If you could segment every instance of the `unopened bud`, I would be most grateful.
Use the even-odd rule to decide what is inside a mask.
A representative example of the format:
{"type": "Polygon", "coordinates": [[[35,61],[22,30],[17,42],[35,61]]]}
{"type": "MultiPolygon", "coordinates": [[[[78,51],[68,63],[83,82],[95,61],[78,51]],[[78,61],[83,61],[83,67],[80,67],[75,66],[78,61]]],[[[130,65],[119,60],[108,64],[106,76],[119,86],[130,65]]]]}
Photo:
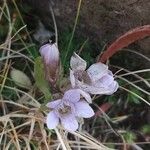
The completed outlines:
{"type": "Polygon", "coordinates": [[[45,70],[45,74],[46,78],[50,83],[54,84],[56,81],[58,76],[59,68],[59,51],[56,43],[52,44],[46,44],[41,47],[40,50],[39,49],[41,55],[43,59],[45,70]]]}

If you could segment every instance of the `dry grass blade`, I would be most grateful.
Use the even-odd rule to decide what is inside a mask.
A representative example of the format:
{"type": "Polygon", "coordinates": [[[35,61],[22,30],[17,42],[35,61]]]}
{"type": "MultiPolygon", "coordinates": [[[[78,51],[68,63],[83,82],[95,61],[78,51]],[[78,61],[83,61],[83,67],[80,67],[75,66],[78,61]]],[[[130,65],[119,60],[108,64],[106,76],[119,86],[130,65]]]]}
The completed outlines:
{"type": "Polygon", "coordinates": [[[32,115],[26,114],[16,114],[10,113],[12,114],[8,114],[4,116],[0,117],[0,121],[3,121],[9,118],[26,118],[24,119],[28,118],[32,119],[33,118],[37,120],[38,121],[39,120],[40,121],[44,121],[42,119],[32,115]]]}
{"type": "MultiPolygon", "coordinates": [[[[136,73],[142,73],[142,71],[141,70],[137,70],[136,73],[133,73],[130,71],[124,68],[118,66],[110,65],[113,66],[114,68],[120,69],[122,71],[122,70],[124,71],[127,72],[127,75],[129,73],[130,74],[131,73],[131,75],[133,75],[134,77],[142,81],[143,82],[145,83],[145,85],[149,87],[149,84],[148,81],[137,74],[136,73]]],[[[124,76],[124,74],[118,75],[118,77],[124,76]]],[[[143,70],[143,72],[146,72],[143,70]]],[[[147,69],[144,69],[147,70],[147,69]]],[[[120,72],[120,71],[119,72],[120,72]]],[[[147,71],[146,71],[147,72],[147,71]]],[[[125,74],[126,74],[126,73],[125,74]]],[[[116,74],[115,74],[116,75],[116,74]]]]}
{"type": "Polygon", "coordinates": [[[32,138],[33,134],[36,120],[33,118],[31,120],[31,124],[29,132],[29,137],[28,135],[29,142],[32,138]]]}
{"type": "Polygon", "coordinates": [[[24,109],[28,109],[26,110],[31,109],[21,104],[13,102],[13,101],[4,100],[0,100],[0,103],[5,103],[12,104],[16,106],[20,107],[24,109]]]}
{"type": "MultiPolygon", "coordinates": [[[[86,142],[80,141],[81,142],[77,141],[72,141],[70,140],[68,141],[71,146],[71,148],[79,149],[79,148],[84,149],[95,150],[99,150],[96,148],[92,145],[86,142]],[[80,147],[78,147],[78,144],[80,144],[80,147]]],[[[55,144],[51,145],[50,144],[50,149],[55,149],[55,147],[58,147],[58,150],[60,149],[59,142],[58,140],[54,141],[55,144]]],[[[101,148],[100,150],[102,150],[101,148]]]]}
{"type": "Polygon", "coordinates": [[[5,125],[3,125],[3,129],[1,133],[0,134],[1,138],[0,136],[0,143],[2,143],[3,137],[6,136],[5,130],[7,126],[8,122],[8,120],[4,121],[6,122],[1,122],[5,125]]]}
{"type": "Polygon", "coordinates": [[[26,145],[25,149],[30,150],[31,150],[29,139],[24,136],[20,137],[25,141],[26,145]]]}
{"type": "Polygon", "coordinates": [[[21,150],[19,142],[18,135],[13,124],[12,120],[9,120],[9,122],[13,132],[13,136],[12,137],[13,139],[12,140],[14,141],[14,145],[15,145],[17,150],[21,150]]]}
{"type": "Polygon", "coordinates": [[[0,22],[1,20],[4,12],[4,8],[6,7],[6,0],[4,0],[3,3],[2,7],[0,7],[1,12],[0,15],[0,22]]]}
{"type": "Polygon", "coordinates": [[[131,85],[142,92],[150,96],[150,93],[147,91],[138,86],[126,79],[122,77],[117,76],[117,78],[118,78],[126,82],[130,85],[131,85]]]}
{"type": "MultiPolygon", "coordinates": [[[[14,128],[15,130],[21,128],[26,127],[24,126],[29,126],[31,123],[31,121],[29,121],[24,123],[20,125],[19,125],[14,128]]],[[[12,132],[12,129],[9,129],[7,130],[2,133],[0,133],[0,135],[6,134],[5,135],[10,132],[12,132]]],[[[10,119],[5,118],[8,120],[10,119]]],[[[3,120],[2,120],[3,122],[5,121],[3,120]]],[[[1,121],[1,120],[0,119],[0,121],[1,121]]]]}
{"type": "MultiPolygon", "coordinates": [[[[41,104],[35,99],[33,97],[27,93],[21,90],[11,87],[8,86],[4,86],[5,88],[13,90],[21,93],[29,97],[32,101],[33,102],[28,103],[30,102],[27,103],[28,102],[24,102],[26,103],[30,105],[35,107],[36,108],[40,108],[41,104]]],[[[1,87],[1,83],[0,85],[1,87]]]]}
{"type": "Polygon", "coordinates": [[[50,9],[53,21],[55,32],[55,41],[57,44],[58,46],[58,33],[56,21],[53,9],[50,5],[50,9]]]}
{"type": "Polygon", "coordinates": [[[91,145],[96,149],[101,150],[114,150],[112,149],[107,147],[102,144],[94,139],[95,138],[92,138],[82,133],[76,132],[69,132],[71,133],[75,136],[79,137],[80,138],[85,141],[91,145]]]}
{"type": "Polygon", "coordinates": [[[3,72],[4,76],[1,86],[0,93],[1,93],[5,84],[7,77],[11,64],[11,63],[12,62],[8,63],[8,65],[3,66],[5,67],[3,72]]]}
{"type": "Polygon", "coordinates": [[[146,56],[134,50],[126,49],[122,49],[122,51],[125,51],[133,53],[140,56],[146,60],[150,62],[150,58],[149,58],[146,56]]]}
{"type": "Polygon", "coordinates": [[[137,73],[150,72],[150,69],[142,69],[144,70],[139,70],[130,72],[123,74],[119,75],[120,77],[130,75],[137,74],[137,73]]]}
{"type": "Polygon", "coordinates": [[[43,141],[45,145],[47,150],[50,150],[49,145],[48,141],[49,143],[49,140],[47,138],[47,134],[44,128],[44,123],[38,122],[40,127],[41,132],[43,137],[43,141]]]}
{"type": "Polygon", "coordinates": [[[18,30],[11,38],[11,40],[22,30],[27,27],[26,26],[25,24],[24,26],[19,29],[18,30]]]}
{"type": "MultiPolygon", "coordinates": [[[[28,60],[32,63],[34,64],[34,61],[27,56],[19,52],[15,51],[11,49],[0,46],[0,49],[6,50],[12,52],[12,55],[17,54],[21,57],[22,57],[28,60]]],[[[0,61],[1,61],[7,58],[11,58],[13,56],[7,56],[0,59],[0,61]]],[[[23,50],[26,48],[22,49],[23,50]]]]}
{"type": "Polygon", "coordinates": [[[132,91],[125,88],[121,86],[119,88],[124,90],[130,93],[130,94],[134,94],[133,95],[141,100],[150,106],[150,103],[146,100],[137,94],[133,92],[132,91]]]}
{"type": "Polygon", "coordinates": [[[6,147],[3,148],[3,150],[10,150],[10,146],[11,146],[13,142],[12,138],[9,142],[8,141],[6,147]]]}
{"type": "MultiPolygon", "coordinates": [[[[149,72],[150,72],[150,69],[142,69],[144,70],[140,70],[126,73],[125,74],[117,75],[118,79],[120,77],[131,75],[134,75],[138,73],[149,72]]],[[[139,76],[135,76],[139,78],[137,79],[141,79],[138,81],[144,82],[149,88],[150,86],[150,85],[148,81],[146,80],[148,79],[145,79],[139,76]]]]}
{"type": "MultiPolygon", "coordinates": [[[[25,25],[25,23],[20,12],[16,3],[15,0],[12,0],[13,3],[19,15],[20,19],[21,20],[23,25],[25,25]]],[[[25,30],[29,38],[31,44],[32,42],[33,44],[32,39],[26,27],[25,30]]]]}
{"type": "Polygon", "coordinates": [[[64,139],[63,140],[62,136],[57,128],[56,127],[55,131],[60,142],[63,149],[63,150],[67,150],[67,148],[65,144],[64,139]]]}

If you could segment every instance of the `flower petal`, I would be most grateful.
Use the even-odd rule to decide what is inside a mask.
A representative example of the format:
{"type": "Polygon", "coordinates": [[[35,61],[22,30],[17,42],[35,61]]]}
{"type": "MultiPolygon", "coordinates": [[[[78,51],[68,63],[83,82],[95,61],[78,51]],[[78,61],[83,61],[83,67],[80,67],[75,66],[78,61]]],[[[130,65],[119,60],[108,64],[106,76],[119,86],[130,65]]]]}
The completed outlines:
{"type": "Polygon", "coordinates": [[[105,95],[110,95],[117,91],[117,90],[119,87],[118,83],[115,81],[107,88],[109,88],[109,92],[105,95]]]}
{"type": "Polygon", "coordinates": [[[76,116],[85,118],[89,118],[93,116],[94,115],[94,111],[93,110],[86,101],[82,100],[83,101],[80,101],[76,103],[75,104],[76,112],[76,116]]]}
{"type": "Polygon", "coordinates": [[[108,66],[104,64],[99,62],[100,63],[96,63],[90,66],[87,70],[87,72],[93,82],[97,81],[98,80],[107,73],[108,69],[108,66]]]}
{"type": "Polygon", "coordinates": [[[104,76],[100,79],[100,80],[94,83],[93,84],[94,87],[102,89],[100,88],[103,88],[103,91],[106,91],[102,94],[109,95],[110,95],[117,91],[117,90],[119,86],[117,82],[115,81],[114,80],[113,76],[109,74],[108,74],[104,76]]]}
{"type": "Polygon", "coordinates": [[[86,61],[81,58],[80,56],[75,53],[74,53],[72,57],[71,56],[70,65],[72,69],[73,70],[85,70],[87,65],[86,61]]]}
{"type": "Polygon", "coordinates": [[[75,78],[74,73],[70,68],[70,81],[73,88],[75,87],[75,78]]]}
{"type": "Polygon", "coordinates": [[[110,90],[108,89],[106,89],[102,87],[95,87],[94,85],[90,85],[82,83],[79,83],[78,81],[78,88],[79,88],[88,93],[93,94],[105,94],[110,93],[110,90]]]}
{"type": "Polygon", "coordinates": [[[114,80],[113,76],[112,76],[108,74],[105,75],[100,79],[94,83],[92,83],[96,86],[94,87],[106,88],[114,82],[114,80]]]}
{"type": "Polygon", "coordinates": [[[62,99],[57,99],[59,100],[55,100],[50,102],[45,105],[50,108],[54,108],[58,106],[56,105],[59,105],[61,103],[62,99]]]}
{"type": "Polygon", "coordinates": [[[78,123],[75,117],[76,116],[70,115],[68,115],[68,116],[60,118],[61,119],[61,123],[64,128],[69,131],[76,131],[78,128],[78,123]]]}
{"type": "Polygon", "coordinates": [[[76,89],[73,89],[66,91],[64,95],[63,100],[64,100],[75,103],[76,101],[77,103],[80,99],[80,94],[78,90],[76,89]]]}
{"type": "Polygon", "coordinates": [[[88,93],[83,91],[84,90],[79,89],[78,90],[80,93],[85,99],[85,101],[86,99],[88,103],[92,103],[92,101],[91,97],[88,93]]]}
{"type": "Polygon", "coordinates": [[[57,127],[55,126],[57,126],[59,122],[59,118],[57,116],[54,111],[50,111],[52,112],[48,113],[46,120],[47,127],[50,129],[53,129],[57,127]]]}

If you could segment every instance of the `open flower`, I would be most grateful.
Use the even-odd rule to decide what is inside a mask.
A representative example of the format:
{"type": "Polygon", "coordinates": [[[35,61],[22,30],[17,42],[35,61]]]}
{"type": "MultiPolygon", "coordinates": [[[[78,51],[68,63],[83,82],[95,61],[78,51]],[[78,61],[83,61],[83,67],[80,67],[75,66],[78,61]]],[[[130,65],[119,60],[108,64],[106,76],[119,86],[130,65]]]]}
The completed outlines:
{"type": "Polygon", "coordinates": [[[41,45],[40,51],[39,49],[41,55],[43,59],[45,70],[45,74],[46,78],[50,83],[54,84],[56,81],[58,76],[59,68],[59,51],[56,43],[52,44],[46,44],[42,46],[41,45]]]}
{"type": "Polygon", "coordinates": [[[71,58],[70,65],[71,66],[70,73],[70,80],[73,88],[78,88],[83,90],[91,94],[101,94],[110,95],[114,93],[118,88],[118,84],[114,79],[112,72],[109,69],[108,71],[108,66],[104,64],[99,62],[92,65],[86,70],[86,65],[87,67],[86,61],[85,61],[79,56],[75,53],[74,54],[71,58]]]}
{"type": "MultiPolygon", "coordinates": [[[[48,107],[52,110],[49,112],[46,120],[47,126],[50,129],[54,129],[60,122],[65,129],[70,131],[74,131],[78,129],[78,122],[76,117],[90,118],[91,117],[94,115],[94,112],[87,102],[84,99],[80,100],[80,94],[83,94],[77,89],[73,89],[66,91],[62,99],[59,99],[48,103],[47,106],[48,107]]],[[[84,97],[84,94],[83,95],[84,97]]]]}

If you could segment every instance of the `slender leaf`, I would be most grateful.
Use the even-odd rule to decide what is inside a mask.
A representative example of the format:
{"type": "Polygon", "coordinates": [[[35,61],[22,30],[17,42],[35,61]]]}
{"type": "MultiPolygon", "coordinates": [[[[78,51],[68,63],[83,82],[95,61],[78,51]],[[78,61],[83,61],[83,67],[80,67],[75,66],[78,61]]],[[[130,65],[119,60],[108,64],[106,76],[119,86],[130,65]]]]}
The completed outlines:
{"type": "Polygon", "coordinates": [[[104,63],[105,62],[113,55],[118,51],[123,48],[128,46],[130,44],[138,40],[142,39],[147,36],[150,36],[150,25],[143,25],[145,26],[141,26],[131,30],[127,32],[116,40],[116,41],[112,43],[102,55],[99,60],[99,61],[104,63]]]}
{"type": "Polygon", "coordinates": [[[47,100],[51,98],[51,95],[48,83],[45,79],[44,72],[44,68],[41,57],[37,57],[35,60],[34,72],[35,74],[35,79],[37,87],[42,91],[46,99],[47,100]]]}

